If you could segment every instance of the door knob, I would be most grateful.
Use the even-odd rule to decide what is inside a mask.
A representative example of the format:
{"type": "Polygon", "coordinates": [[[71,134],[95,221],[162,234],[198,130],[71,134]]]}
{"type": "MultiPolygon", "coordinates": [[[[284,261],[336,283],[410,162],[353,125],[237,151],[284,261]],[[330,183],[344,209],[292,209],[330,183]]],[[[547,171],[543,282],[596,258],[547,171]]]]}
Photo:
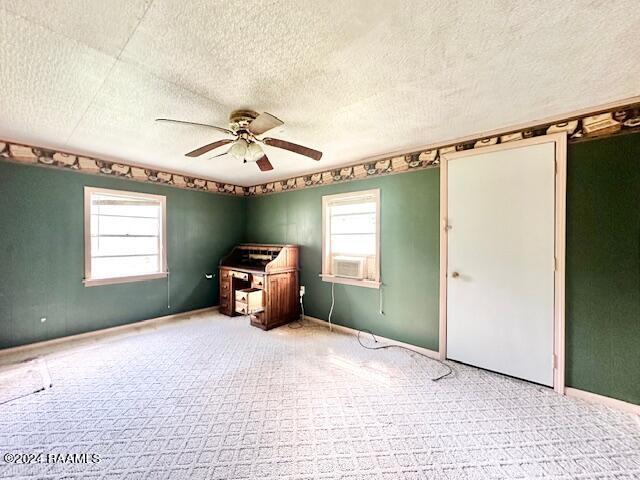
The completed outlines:
{"type": "Polygon", "coordinates": [[[459,272],[454,271],[452,274],[452,278],[458,278],[460,276],[459,272]]]}

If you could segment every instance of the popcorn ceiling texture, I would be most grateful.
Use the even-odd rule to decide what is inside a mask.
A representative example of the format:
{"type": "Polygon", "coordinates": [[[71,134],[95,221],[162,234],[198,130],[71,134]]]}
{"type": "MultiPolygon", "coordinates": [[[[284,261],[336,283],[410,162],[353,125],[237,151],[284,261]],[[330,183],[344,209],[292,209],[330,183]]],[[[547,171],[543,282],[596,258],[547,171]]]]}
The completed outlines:
{"type": "Polygon", "coordinates": [[[611,2],[494,1],[470,8],[469,2],[407,1],[403,2],[335,1],[209,1],[155,0],[79,1],[0,0],[0,63],[2,70],[0,138],[62,150],[235,185],[249,186],[339,167],[388,152],[404,150],[638,95],[640,38],[637,34],[640,13],[635,0],[611,2]],[[324,151],[321,163],[278,149],[265,147],[275,169],[265,173],[227,157],[187,159],[183,153],[220,137],[211,130],[153,123],[156,117],[172,117],[225,126],[230,110],[243,107],[270,112],[285,120],[285,126],[272,135],[324,151]]]}
{"type": "Polygon", "coordinates": [[[361,348],[353,336],[329,332],[324,327],[310,326],[295,330],[285,327],[266,332],[249,326],[248,319],[208,313],[131,335],[106,339],[45,357],[54,387],[0,406],[0,453],[97,454],[101,462],[13,464],[0,461],[0,479],[209,479],[304,480],[531,479],[633,480],[640,477],[640,417],[565,397],[543,387],[453,362],[454,376],[435,383],[429,379],[444,372],[438,363],[397,350],[371,351],[361,348]]]}

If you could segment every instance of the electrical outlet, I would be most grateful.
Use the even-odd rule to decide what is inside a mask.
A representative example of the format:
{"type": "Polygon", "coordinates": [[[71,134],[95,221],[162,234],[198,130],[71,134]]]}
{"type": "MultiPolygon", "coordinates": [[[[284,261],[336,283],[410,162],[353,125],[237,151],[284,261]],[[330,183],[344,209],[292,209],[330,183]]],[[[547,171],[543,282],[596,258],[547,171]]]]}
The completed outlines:
{"type": "Polygon", "coordinates": [[[40,322],[43,323],[45,323],[47,319],[45,318],[47,317],[42,317],[41,319],[40,317],[40,322]]]}
{"type": "Polygon", "coordinates": [[[300,286],[300,295],[301,297],[305,295],[305,286],[300,286]]]}

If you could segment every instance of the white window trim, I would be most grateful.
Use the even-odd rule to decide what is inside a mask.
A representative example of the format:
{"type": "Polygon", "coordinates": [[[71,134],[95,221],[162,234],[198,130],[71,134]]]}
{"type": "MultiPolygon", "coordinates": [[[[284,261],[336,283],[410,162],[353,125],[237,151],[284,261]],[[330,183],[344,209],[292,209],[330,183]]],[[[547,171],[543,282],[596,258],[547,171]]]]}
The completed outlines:
{"type": "Polygon", "coordinates": [[[380,188],[329,195],[322,196],[322,272],[320,275],[323,281],[327,282],[371,288],[379,289],[381,285],[380,277],[380,188]],[[330,263],[330,252],[327,246],[329,239],[329,228],[327,225],[327,209],[330,203],[340,200],[346,200],[359,198],[360,197],[373,197],[376,204],[376,247],[375,280],[360,280],[349,278],[339,277],[326,273],[330,271],[329,267],[330,263]]]}
{"type": "Polygon", "coordinates": [[[82,284],[86,287],[134,282],[155,279],[164,278],[168,277],[167,254],[166,241],[167,237],[166,232],[166,197],[161,195],[157,195],[132,191],[116,190],[85,186],[84,189],[84,257],[85,277],[82,284]],[[160,202],[161,206],[161,212],[162,226],[160,234],[160,259],[163,271],[149,274],[135,275],[95,279],[91,278],[91,193],[99,193],[117,196],[125,196],[129,197],[134,196],[151,199],[160,202]]]}

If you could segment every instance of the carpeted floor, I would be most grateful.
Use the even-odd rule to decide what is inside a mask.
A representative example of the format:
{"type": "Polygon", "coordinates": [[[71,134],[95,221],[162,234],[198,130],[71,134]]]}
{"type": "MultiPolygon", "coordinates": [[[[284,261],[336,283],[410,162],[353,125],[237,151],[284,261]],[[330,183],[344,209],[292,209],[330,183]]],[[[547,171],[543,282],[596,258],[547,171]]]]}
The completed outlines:
{"type": "Polygon", "coordinates": [[[0,406],[0,455],[31,453],[30,464],[7,463],[0,458],[0,478],[209,479],[506,479],[529,478],[640,479],[640,419],[635,416],[559,396],[549,389],[454,363],[455,376],[435,383],[428,379],[442,372],[440,364],[399,350],[369,351],[359,346],[355,338],[313,326],[295,330],[284,327],[267,333],[251,327],[243,320],[209,313],[138,334],[108,339],[93,345],[51,355],[46,361],[54,387],[0,406]]]}

